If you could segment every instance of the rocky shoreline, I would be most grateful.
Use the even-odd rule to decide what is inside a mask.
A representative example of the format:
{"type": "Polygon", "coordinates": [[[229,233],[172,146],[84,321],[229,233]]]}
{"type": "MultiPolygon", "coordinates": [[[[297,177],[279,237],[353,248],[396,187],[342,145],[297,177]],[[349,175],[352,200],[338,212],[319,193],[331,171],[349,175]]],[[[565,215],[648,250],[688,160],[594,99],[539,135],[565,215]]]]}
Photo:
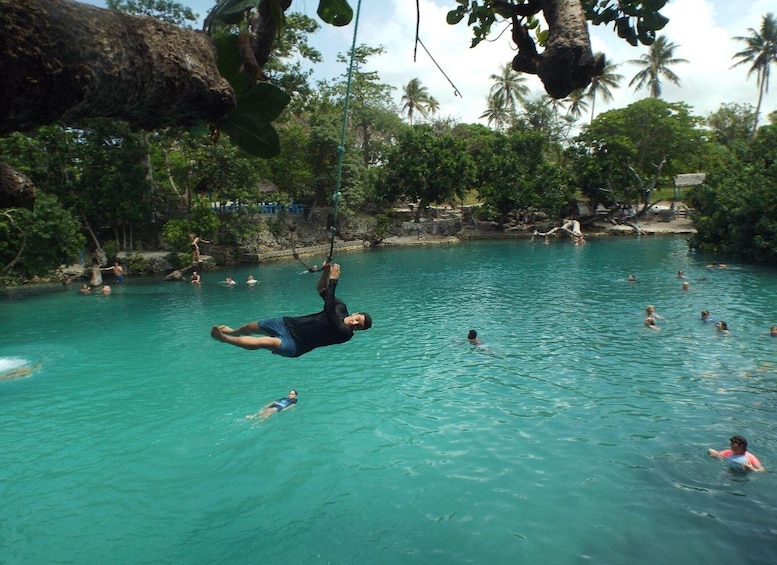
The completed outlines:
{"type": "MultiPolygon", "coordinates": [[[[425,222],[425,228],[419,235],[416,223],[404,226],[399,235],[395,234],[384,237],[376,247],[401,247],[439,245],[452,245],[471,240],[527,239],[534,236],[534,226],[497,231],[491,225],[461,226],[457,233],[451,234],[444,229],[437,236],[431,233],[429,222],[425,222]]],[[[695,230],[691,220],[686,218],[676,218],[670,221],[647,220],[630,225],[614,224],[599,220],[584,225],[583,230],[586,239],[615,236],[653,236],[694,234],[695,230]]],[[[210,255],[202,255],[202,270],[216,270],[232,264],[263,263],[282,261],[293,261],[295,251],[300,258],[324,258],[329,252],[330,244],[300,241],[292,250],[292,245],[282,245],[278,248],[261,250],[244,256],[242,261],[224,261],[210,255]]],[[[147,264],[150,272],[156,274],[169,274],[175,270],[168,260],[169,251],[153,251],[149,252],[121,252],[117,255],[121,264],[126,265],[129,256],[140,256],[147,264]]],[[[334,254],[359,251],[373,246],[370,242],[357,237],[352,240],[336,240],[334,254]]],[[[58,276],[80,281],[88,279],[88,266],[80,264],[61,266],[58,276]]],[[[561,234],[553,237],[553,241],[563,242],[568,236],[561,234]]],[[[134,274],[125,267],[128,275],[134,274]]]]}

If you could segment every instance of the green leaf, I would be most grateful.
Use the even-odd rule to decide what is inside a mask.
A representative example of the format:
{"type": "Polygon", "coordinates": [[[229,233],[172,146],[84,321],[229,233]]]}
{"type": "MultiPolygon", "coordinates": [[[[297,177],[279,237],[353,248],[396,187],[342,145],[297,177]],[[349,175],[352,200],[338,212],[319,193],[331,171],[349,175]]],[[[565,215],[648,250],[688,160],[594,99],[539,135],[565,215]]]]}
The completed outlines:
{"type": "Polygon", "coordinates": [[[237,1],[224,9],[219,13],[219,17],[223,19],[226,16],[232,16],[236,14],[242,15],[247,9],[256,8],[261,1],[262,0],[237,0],[237,1]]]}
{"type": "Polygon", "coordinates": [[[651,14],[645,14],[642,20],[645,26],[655,31],[663,29],[670,20],[658,13],[653,13],[651,14]]]}
{"type": "Polygon", "coordinates": [[[259,82],[247,92],[237,95],[237,108],[255,115],[264,121],[270,122],[276,119],[286,107],[290,101],[290,96],[285,92],[279,88],[267,82],[259,82]]]}
{"type": "Polygon", "coordinates": [[[243,11],[249,7],[256,7],[261,0],[222,0],[215,5],[209,13],[205,20],[205,30],[209,32],[214,22],[218,22],[229,25],[234,25],[243,20],[244,16],[243,11]]]}
{"type": "Polygon", "coordinates": [[[652,28],[645,26],[641,20],[637,24],[638,40],[644,45],[651,45],[655,42],[656,36],[655,32],[652,28]]]}
{"type": "Polygon", "coordinates": [[[238,48],[237,35],[229,35],[220,37],[214,39],[218,51],[217,66],[218,70],[221,75],[232,84],[232,79],[238,75],[241,64],[241,61],[238,48]]]}
{"type": "Polygon", "coordinates": [[[242,61],[239,52],[237,35],[229,35],[216,38],[215,41],[218,52],[217,67],[221,76],[228,81],[236,93],[243,93],[250,87],[250,77],[245,73],[241,72],[242,61]]]}
{"type": "Polygon", "coordinates": [[[630,23],[630,18],[626,16],[617,19],[616,22],[617,35],[622,38],[627,40],[631,45],[636,45],[636,31],[630,23]]]}
{"type": "Polygon", "coordinates": [[[320,0],[317,12],[318,16],[326,23],[339,27],[347,25],[353,20],[353,10],[346,0],[320,0]]]}
{"type": "Polygon", "coordinates": [[[450,25],[455,25],[459,23],[463,18],[465,14],[461,8],[457,8],[456,10],[452,10],[448,12],[446,18],[446,22],[450,25]]]}
{"type": "Polygon", "coordinates": [[[248,112],[238,107],[219,124],[220,131],[230,136],[233,143],[251,155],[263,158],[271,158],[277,156],[280,152],[280,146],[278,134],[270,123],[250,111],[248,112]]]}
{"type": "Polygon", "coordinates": [[[663,8],[667,2],[667,0],[643,0],[643,10],[648,11],[657,12],[663,8]]]}

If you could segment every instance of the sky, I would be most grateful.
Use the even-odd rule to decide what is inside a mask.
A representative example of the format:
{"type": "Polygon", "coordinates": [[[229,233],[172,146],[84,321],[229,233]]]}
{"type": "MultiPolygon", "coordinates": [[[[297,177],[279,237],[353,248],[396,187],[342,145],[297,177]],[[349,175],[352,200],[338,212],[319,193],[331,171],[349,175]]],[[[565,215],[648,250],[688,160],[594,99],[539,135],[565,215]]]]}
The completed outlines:
{"type": "MultiPolygon", "coordinates": [[[[499,36],[500,27],[494,25],[492,39],[470,49],[472,30],[462,22],[454,27],[445,22],[446,13],[457,5],[455,0],[419,0],[420,12],[419,38],[462,96],[456,96],[454,89],[432,60],[419,45],[414,59],[416,16],[416,0],[362,0],[358,23],[356,43],[385,48],[385,54],[370,59],[364,71],[377,71],[382,82],[395,87],[394,98],[399,108],[403,86],[416,77],[440,103],[437,118],[450,118],[464,123],[485,122],[479,118],[486,109],[488,92],[493,84],[490,75],[499,74],[502,66],[514,58],[515,50],[507,31],[499,36]]],[[[659,33],[676,45],[675,56],[689,62],[670,67],[680,79],[679,86],[663,80],[661,98],[669,102],[686,102],[694,115],[705,117],[720,108],[721,104],[750,104],[755,108],[758,92],[755,73],[748,78],[749,65],[734,66],[733,55],[744,48],[744,43],[732,39],[737,36],[750,36],[749,28],[759,31],[762,19],[769,11],[777,12],[774,0],[670,0],[661,12],[671,20],[659,33]]],[[[596,101],[596,113],[626,106],[649,95],[647,88],[637,91],[627,85],[640,68],[626,62],[647,53],[647,46],[633,47],[617,36],[612,26],[589,26],[593,52],[605,52],[608,61],[618,64],[617,72],[623,75],[620,88],[613,91],[613,102],[596,101]]],[[[319,0],[293,0],[291,10],[304,13],[321,23],[321,29],[309,42],[322,53],[325,62],[314,69],[314,79],[330,79],[347,73],[347,65],[335,61],[338,53],[348,54],[353,42],[354,24],[338,29],[323,22],[315,15],[319,0]]],[[[764,97],[760,122],[767,123],[766,116],[777,109],[777,95],[772,88],[764,97]]],[[[215,0],[178,0],[204,18],[215,0]]],[[[536,76],[527,75],[532,97],[545,93],[542,85],[536,76]]],[[[105,6],[104,0],[88,0],[92,5],[105,6]]],[[[356,13],[358,0],[348,0],[356,13]]]]}

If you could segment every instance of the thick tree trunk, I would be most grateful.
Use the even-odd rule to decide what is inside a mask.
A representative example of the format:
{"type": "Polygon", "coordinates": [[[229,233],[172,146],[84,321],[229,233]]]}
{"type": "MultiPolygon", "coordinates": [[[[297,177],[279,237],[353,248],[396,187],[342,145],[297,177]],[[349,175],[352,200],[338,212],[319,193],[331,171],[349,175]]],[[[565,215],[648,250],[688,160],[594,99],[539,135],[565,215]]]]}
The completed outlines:
{"type": "Polygon", "coordinates": [[[539,0],[549,29],[549,35],[545,50],[542,54],[538,66],[538,74],[550,96],[559,99],[566,97],[574,90],[588,86],[593,75],[603,67],[603,61],[596,61],[592,53],[585,14],[580,0],[539,0]]]}
{"type": "Polygon", "coordinates": [[[26,208],[32,210],[34,205],[36,192],[34,184],[30,178],[4,163],[0,162],[0,209],[5,208],[26,208]]]}
{"type": "Polygon", "coordinates": [[[84,118],[104,117],[124,120],[136,127],[151,129],[172,125],[190,125],[215,121],[230,112],[236,104],[231,86],[217,73],[215,48],[207,36],[199,32],[184,30],[150,17],[133,16],[66,0],[0,0],[0,136],[15,131],[26,131],[51,122],[72,123],[84,118]]]}

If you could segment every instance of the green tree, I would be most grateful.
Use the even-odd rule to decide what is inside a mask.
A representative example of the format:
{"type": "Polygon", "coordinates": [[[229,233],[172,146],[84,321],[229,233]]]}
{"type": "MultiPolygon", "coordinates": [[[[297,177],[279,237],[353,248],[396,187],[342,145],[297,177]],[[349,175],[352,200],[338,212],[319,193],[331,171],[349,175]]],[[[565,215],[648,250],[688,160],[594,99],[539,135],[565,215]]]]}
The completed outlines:
{"type": "Polygon", "coordinates": [[[510,114],[515,114],[517,104],[522,104],[529,92],[529,88],[526,84],[526,79],[522,74],[515,71],[508,62],[501,67],[499,74],[493,74],[488,78],[494,83],[491,87],[489,94],[489,107],[492,100],[497,107],[505,109],[510,114]]]}
{"type": "MultiPolygon", "coordinates": [[[[348,124],[356,146],[360,148],[364,167],[369,167],[380,161],[396,132],[401,126],[401,120],[396,112],[396,107],[392,99],[394,87],[381,82],[378,72],[364,70],[370,58],[385,54],[384,47],[372,47],[365,45],[358,45],[354,52],[350,88],[350,97],[348,107],[349,119],[348,124]]],[[[333,97],[342,109],[345,104],[345,96],[348,85],[348,67],[351,57],[338,53],[338,62],[342,63],[345,69],[339,80],[331,85],[331,92],[324,92],[333,97]]]]}
{"type": "Polygon", "coordinates": [[[473,178],[474,166],[467,152],[464,141],[450,133],[435,135],[431,126],[423,125],[405,129],[401,132],[397,144],[388,155],[382,187],[382,196],[390,201],[404,197],[420,201],[416,214],[417,222],[421,212],[429,203],[436,202],[440,203],[463,197],[473,178]]]}
{"type": "Polygon", "coordinates": [[[777,265],[777,124],[760,127],[742,159],[719,168],[707,177],[704,184],[691,190],[690,201],[696,212],[694,223],[697,232],[690,240],[691,247],[708,252],[777,265]]]}
{"type": "MultiPolygon", "coordinates": [[[[333,204],[334,191],[337,186],[338,166],[338,156],[341,146],[342,120],[342,107],[327,99],[321,99],[310,114],[310,135],[308,149],[308,157],[311,167],[312,206],[328,206],[333,204]]],[[[362,163],[362,156],[358,151],[354,151],[353,137],[346,129],[346,139],[344,140],[342,168],[340,172],[340,191],[343,197],[338,204],[340,210],[344,212],[357,208],[366,197],[366,173],[362,163]]]]}
{"type": "Polygon", "coordinates": [[[576,140],[581,143],[580,160],[574,169],[582,172],[579,181],[585,193],[595,202],[616,200],[643,203],[643,212],[647,209],[651,194],[662,178],[669,179],[677,173],[700,172],[705,170],[705,159],[709,150],[701,118],[691,115],[688,107],[681,103],[669,103],[653,98],[647,98],[620,109],[612,110],[598,115],[590,126],[576,140]],[[602,188],[609,192],[609,197],[600,193],[602,188]]]}
{"type": "Polygon", "coordinates": [[[588,105],[585,101],[586,94],[584,89],[578,89],[571,92],[567,99],[569,105],[567,109],[567,114],[572,120],[576,121],[581,117],[583,112],[587,110],[588,105]]]}
{"type": "Polygon", "coordinates": [[[487,97],[487,109],[480,116],[481,119],[487,119],[488,126],[492,126],[498,131],[503,131],[511,122],[515,116],[510,111],[500,98],[492,94],[487,97]]]}
{"type": "Polygon", "coordinates": [[[313,68],[303,69],[303,63],[319,64],[324,61],[322,54],[310,45],[309,41],[320,29],[319,22],[300,13],[290,13],[285,15],[285,23],[273,46],[273,50],[264,70],[272,83],[291,95],[290,112],[285,112],[278,120],[283,121],[294,107],[307,102],[313,94],[313,89],[309,80],[313,73],[313,68]]]}
{"type": "Polygon", "coordinates": [[[425,118],[428,118],[430,101],[431,97],[427,88],[423,86],[418,78],[413,78],[403,88],[403,94],[401,99],[402,105],[401,111],[407,114],[410,124],[413,124],[414,113],[418,113],[425,118]]]}
{"type": "Polygon", "coordinates": [[[11,280],[27,280],[32,277],[50,275],[58,265],[72,263],[77,257],[84,244],[84,238],[79,232],[79,224],[57,201],[56,197],[41,193],[36,199],[33,210],[15,208],[0,210],[0,281],[11,280]]]}
{"type": "Polygon", "coordinates": [[[689,62],[684,59],[675,57],[674,52],[677,47],[674,43],[667,40],[665,36],[659,36],[649,48],[648,53],[643,55],[638,59],[626,61],[626,62],[642,67],[631,80],[629,86],[634,86],[636,92],[647,85],[651,98],[660,98],[662,90],[661,83],[662,77],[676,85],[680,84],[680,78],[669,68],[675,65],[689,62]]]}
{"type": "Polygon", "coordinates": [[[768,92],[771,66],[777,62],[777,21],[772,13],[767,13],[762,20],[760,31],[749,28],[750,36],[737,37],[733,38],[745,43],[745,48],[732,57],[739,60],[734,66],[749,64],[748,77],[755,72],[758,89],[758,99],[755,112],[755,119],[751,136],[755,134],[764,93],[768,92]]]}
{"type": "Polygon", "coordinates": [[[544,133],[546,141],[550,143],[561,142],[567,129],[568,121],[566,117],[559,116],[558,108],[562,106],[563,102],[545,95],[524,102],[523,109],[516,118],[515,129],[522,131],[536,130],[544,133]]]}
{"type": "MultiPolygon", "coordinates": [[[[607,61],[601,73],[592,77],[591,83],[587,89],[586,96],[591,99],[591,111],[589,123],[593,121],[597,96],[606,102],[613,101],[612,89],[619,88],[623,75],[614,72],[619,65],[607,61]]],[[[604,55],[601,53],[596,53],[597,58],[604,55]]]]}
{"type": "Polygon", "coordinates": [[[707,124],[713,133],[716,141],[722,145],[733,150],[744,149],[754,129],[755,113],[752,106],[748,104],[741,105],[737,104],[723,104],[718,110],[710,114],[707,119],[707,124]]]}
{"type": "Polygon", "coordinates": [[[509,214],[514,211],[529,208],[541,210],[555,217],[571,195],[563,172],[547,158],[549,145],[543,133],[536,131],[515,131],[509,134],[493,132],[489,135],[479,134],[470,137],[468,142],[477,173],[475,182],[479,198],[483,205],[482,215],[497,222],[500,227],[506,222],[509,214]]]}
{"type": "Polygon", "coordinates": [[[191,28],[188,22],[195,22],[199,19],[199,15],[193,12],[190,8],[186,7],[180,3],[169,0],[106,0],[106,5],[108,8],[136,15],[140,14],[150,16],[184,28],[191,28]]]}

